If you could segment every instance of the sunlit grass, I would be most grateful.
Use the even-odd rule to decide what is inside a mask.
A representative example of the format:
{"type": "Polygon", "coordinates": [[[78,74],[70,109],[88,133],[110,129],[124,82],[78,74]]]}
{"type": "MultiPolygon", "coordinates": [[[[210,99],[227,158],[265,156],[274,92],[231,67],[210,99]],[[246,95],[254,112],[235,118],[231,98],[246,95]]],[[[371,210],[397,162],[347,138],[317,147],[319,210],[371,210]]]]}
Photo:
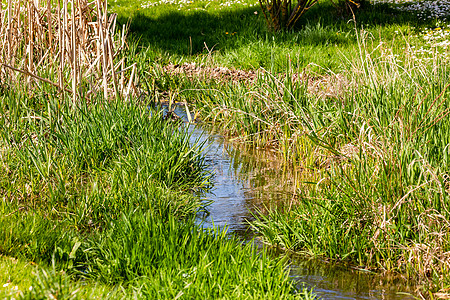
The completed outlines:
{"type": "Polygon", "coordinates": [[[385,4],[371,6],[356,14],[356,27],[351,15],[340,15],[329,1],[324,1],[314,6],[303,16],[295,30],[276,34],[267,30],[261,10],[256,2],[248,1],[227,2],[223,1],[170,1],[166,3],[154,1],[131,2],[122,0],[111,3],[111,8],[119,14],[119,18],[124,22],[130,18],[132,36],[140,37],[141,45],[149,48],[146,52],[146,60],[163,64],[171,63],[193,62],[210,64],[248,70],[263,67],[274,72],[283,72],[289,64],[294,69],[307,70],[323,74],[328,69],[337,72],[343,71],[345,67],[339,57],[344,54],[351,58],[358,55],[355,29],[363,28],[376,38],[395,45],[400,51],[407,46],[402,36],[407,35],[419,34],[418,38],[414,42],[419,49],[422,45],[429,49],[425,41],[420,38],[421,29],[439,26],[436,19],[421,20],[412,12],[400,10],[385,4]]]}
{"type": "Polygon", "coordinates": [[[449,125],[448,95],[449,75],[446,57],[434,52],[430,58],[418,60],[413,50],[402,54],[384,43],[372,44],[372,36],[362,30],[359,40],[360,57],[354,59],[341,55],[347,63],[348,72],[315,79],[324,90],[317,89],[314,80],[294,82],[292,70],[287,70],[288,77],[264,74],[249,85],[232,83],[211,89],[203,88],[198,92],[197,103],[216,127],[231,135],[238,135],[244,140],[260,147],[275,147],[285,155],[286,162],[316,170],[315,176],[300,183],[296,200],[285,210],[272,209],[268,214],[258,212],[253,226],[268,243],[290,250],[352,262],[372,270],[400,272],[410,277],[434,283],[428,286],[436,291],[447,286],[448,260],[444,258],[448,247],[448,186],[447,182],[448,162],[449,125]]]}
{"type": "Polygon", "coordinates": [[[195,221],[196,212],[204,208],[198,196],[210,186],[210,174],[206,171],[202,153],[204,145],[191,138],[186,128],[179,123],[165,119],[162,113],[138,102],[101,101],[74,106],[50,97],[37,96],[30,100],[19,93],[4,92],[1,99],[1,143],[2,147],[0,189],[0,252],[3,256],[0,266],[11,269],[2,276],[5,296],[18,296],[30,299],[55,297],[60,298],[144,298],[172,299],[177,297],[190,298],[238,298],[253,299],[314,297],[307,291],[298,294],[285,268],[285,261],[270,257],[249,243],[246,247],[238,240],[229,238],[224,231],[205,231],[195,221]]]}
{"type": "Polygon", "coordinates": [[[447,209],[448,137],[447,127],[448,41],[445,1],[408,1],[404,3],[388,1],[370,1],[374,4],[352,16],[338,13],[328,1],[321,2],[304,15],[296,30],[274,34],[266,29],[259,7],[235,2],[226,9],[219,9],[220,2],[213,2],[207,7],[205,1],[147,5],[134,14],[121,13],[123,17],[132,16],[131,27],[134,34],[142,36],[142,47],[151,47],[141,52],[141,59],[152,62],[142,69],[149,77],[149,95],[157,98],[159,92],[169,90],[178,100],[193,103],[201,118],[223,133],[251,145],[279,150],[286,164],[311,169],[311,178],[298,182],[297,203],[290,205],[291,210],[257,214],[259,220],[253,224],[267,242],[287,249],[344,260],[376,270],[401,272],[409,277],[432,283],[426,286],[435,291],[448,286],[448,261],[444,258],[448,247],[447,209]],[[164,71],[167,64],[181,64],[192,61],[201,66],[219,66],[231,69],[259,70],[258,76],[239,81],[207,80],[188,74],[175,75],[164,71]],[[202,9],[193,9],[204,4],[202,9]]]}
{"type": "MultiPolygon", "coordinates": [[[[343,260],[377,270],[401,272],[412,278],[420,278],[433,291],[448,288],[448,162],[448,118],[447,21],[439,16],[422,18],[407,4],[380,3],[353,16],[339,14],[326,0],[308,12],[295,30],[276,34],[268,31],[257,3],[252,1],[117,1],[109,2],[123,24],[130,20],[132,56],[126,57],[128,63],[136,62],[140,83],[150,101],[167,92],[174,100],[193,102],[201,118],[225,134],[236,136],[250,145],[279,149],[285,164],[311,169],[311,177],[295,183],[300,188],[289,210],[258,214],[253,226],[266,242],[291,250],[343,260]],[[215,82],[163,73],[165,65],[185,62],[261,71],[254,82],[215,82]]],[[[80,299],[92,292],[99,297],[206,298],[268,298],[297,297],[284,269],[283,263],[227,237],[224,232],[204,232],[191,220],[195,212],[203,208],[196,193],[209,188],[209,174],[205,172],[200,145],[192,148],[187,133],[141,102],[99,101],[70,107],[49,88],[21,94],[21,89],[3,86],[0,95],[0,154],[1,236],[0,253],[7,256],[1,264],[17,271],[17,280],[6,279],[4,286],[31,298],[76,294],[80,299]],[[12,262],[35,274],[26,277],[12,262]]]]}

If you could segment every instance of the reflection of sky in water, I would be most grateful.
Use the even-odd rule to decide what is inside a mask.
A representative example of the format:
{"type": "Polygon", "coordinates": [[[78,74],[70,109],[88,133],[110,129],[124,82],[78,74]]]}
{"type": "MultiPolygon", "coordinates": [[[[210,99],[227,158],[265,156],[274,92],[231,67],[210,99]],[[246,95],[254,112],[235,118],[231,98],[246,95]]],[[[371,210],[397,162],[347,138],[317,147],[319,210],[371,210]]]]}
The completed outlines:
{"type": "MultiPolygon", "coordinates": [[[[223,136],[209,134],[205,132],[198,126],[186,125],[191,135],[191,144],[199,144],[204,143],[205,147],[204,155],[206,164],[213,173],[214,186],[208,193],[204,195],[205,202],[212,201],[206,208],[209,214],[203,222],[204,227],[212,227],[213,225],[221,228],[228,227],[228,232],[242,232],[247,229],[246,218],[250,217],[249,210],[246,204],[245,189],[246,184],[235,175],[239,170],[239,166],[229,157],[227,150],[228,146],[224,142],[223,136]]],[[[184,122],[187,122],[186,112],[183,106],[175,106],[175,113],[182,118],[184,122]]]]}
{"type": "Polygon", "coordinates": [[[193,129],[193,139],[200,138],[207,141],[208,146],[205,152],[205,159],[210,169],[214,174],[213,179],[215,183],[211,191],[204,196],[205,200],[210,200],[214,201],[207,207],[209,214],[205,221],[204,226],[209,227],[213,225],[220,227],[228,226],[228,231],[242,231],[246,229],[246,218],[249,217],[249,211],[246,203],[244,183],[235,176],[235,170],[232,162],[227,153],[225,144],[220,136],[208,135],[199,129],[193,129]]]}
{"type": "MultiPolygon", "coordinates": [[[[209,214],[203,224],[207,227],[217,226],[222,227],[228,226],[228,232],[234,232],[241,235],[247,228],[245,220],[251,217],[248,209],[253,209],[255,205],[272,201],[289,201],[291,196],[286,181],[294,181],[281,175],[282,171],[264,164],[255,163],[255,158],[244,156],[227,144],[221,136],[206,133],[198,127],[189,126],[192,143],[199,142],[206,142],[207,147],[204,153],[206,162],[214,173],[214,186],[211,191],[204,196],[205,200],[213,201],[207,208],[209,214]]],[[[388,282],[380,275],[371,274],[325,263],[319,260],[292,259],[290,269],[292,277],[297,278],[299,287],[304,284],[308,287],[313,287],[315,292],[322,299],[415,299],[410,296],[400,294],[396,292],[415,290],[399,282],[388,282]]],[[[183,107],[177,107],[175,112],[187,122],[183,107]]]]}

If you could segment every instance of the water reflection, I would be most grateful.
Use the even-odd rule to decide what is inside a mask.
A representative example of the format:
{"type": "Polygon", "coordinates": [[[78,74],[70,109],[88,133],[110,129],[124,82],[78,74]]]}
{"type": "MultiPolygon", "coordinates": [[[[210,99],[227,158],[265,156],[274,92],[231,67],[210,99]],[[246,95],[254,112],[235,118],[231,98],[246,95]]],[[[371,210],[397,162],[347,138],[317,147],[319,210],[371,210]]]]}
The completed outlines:
{"type": "Polygon", "coordinates": [[[209,215],[206,219],[206,226],[217,226],[221,227],[228,226],[228,232],[244,234],[248,237],[248,221],[252,219],[251,212],[257,208],[262,209],[276,205],[290,203],[295,196],[295,189],[291,180],[294,176],[287,176],[285,171],[281,177],[280,165],[273,165],[280,161],[267,157],[270,155],[266,152],[265,161],[258,160],[255,155],[249,155],[245,150],[234,147],[221,136],[203,131],[200,127],[192,129],[193,139],[199,138],[209,144],[205,156],[206,161],[215,175],[214,180],[215,184],[211,192],[205,195],[205,199],[213,202],[207,208],[209,215]]]}
{"type": "Polygon", "coordinates": [[[315,293],[319,295],[323,299],[387,299],[391,300],[398,299],[416,299],[410,293],[414,292],[416,287],[400,277],[388,277],[383,275],[355,269],[348,266],[332,264],[315,259],[300,259],[298,258],[292,261],[291,271],[291,275],[297,277],[299,282],[306,283],[307,286],[314,288],[315,293]]]}
{"type": "Polygon", "coordinates": [[[211,170],[215,174],[214,179],[215,184],[213,188],[209,193],[205,195],[205,199],[213,201],[207,208],[209,215],[204,226],[213,226],[223,227],[228,226],[230,232],[240,232],[244,233],[247,229],[247,220],[251,217],[250,213],[251,205],[245,196],[245,191],[251,187],[235,176],[235,172],[239,172],[240,166],[235,164],[228,154],[228,148],[222,137],[213,134],[209,135],[204,134],[201,129],[196,128],[195,133],[206,139],[210,145],[205,154],[206,160],[211,170]]]}

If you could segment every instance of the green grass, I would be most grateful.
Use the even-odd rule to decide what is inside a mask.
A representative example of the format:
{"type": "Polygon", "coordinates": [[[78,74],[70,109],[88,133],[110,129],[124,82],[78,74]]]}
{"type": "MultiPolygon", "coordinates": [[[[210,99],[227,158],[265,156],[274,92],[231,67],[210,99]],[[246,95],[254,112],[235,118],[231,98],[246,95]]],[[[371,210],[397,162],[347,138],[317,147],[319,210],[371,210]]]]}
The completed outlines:
{"type": "Polygon", "coordinates": [[[259,255],[251,245],[244,246],[239,242],[229,239],[224,232],[206,232],[189,222],[181,224],[173,218],[161,223],[151,215],[142,216],[124,216],[106,236],[90,247],[88,255],[96,259],[88,270],[88,274],[105,282],[114,283],[124,281],[139,285],[143,294],[158,298],[171,299],[182,295],[187,298],[225,298],[229,299],[242,298],[294,298],[289,280],[284,270],[284,264],[280,261],[276,262],[263,253],[259,255]]]}
{"type": "Polygon", "coordinates": [[[417,60],[409,54],[395,55],[395,50],[381,45],[375,52],[366,44],[368,37],[361,37],[359,49],[362,56],[347,63],[349,71],[334,79],[330,76],[332,93],[327,97],[316,90],[308,89],[305,83],[293,83],[289,75],[280,79],[270,75],[262,75],[253,85],[225,84],[219,90],[203,88],[198,94],[197,107],[203,110],[207,119],[214,120],[216,128],[230,135],[238,135],[248,142],[261,147],[267,146],[279,148],[286,163],[310,169],[315,176],[300,185],[297,202],[288,210],[273,209],[267,214],[259,213],[253,228],[269,243],[291,250],[348,261],[376,270],[400,272],[412,278],[433,282],[429,287],[436,291],[449,285],[447,277],[449,265],[443,258],[449,247],[447,220],[450,216],[448,212],[448,145],[450,141],[448,118],[449,78],[446,59],[436,55],[430,60],[417,60]],[[339,81],[344,83],[346,90],[341,90],[339,81]]]}
{"type": "MultiPolygon", "coordinates": [[[[192,103],[205,121],[223,133],[237,137],[251,145],[279,149],[285,164],[303,168],[313,175],[298,183],[297,201],[287,209],[271,208],[267,214],[257,212],[253,226],[266,242],[291,250],[343,260],[377,270],[399,272],[422,282],[431,291],[446,290],[450,285],[447,254],[449,250],[448,175],[448,61],[438,46],[435,50],[423,36],[444,32],[445,22],[437,19],[421,20],[413,13],[400,12],[387,5],[377,5],[356,13],[356,25],[350,16],[338,14],[329,1],[324,1],[308,12],[293,31],[278,33],[268,32],[260,9],[255,2],[218,2],[201,1],[166,3],[121,0],[109,3],[123,24],[131,17],[128,63],[137,62],[141,86],[152,102],[168,91],[174,100],[192,103]],[[266,69],[253,83],[213,82],[165,73],[163,66],[186,62],[248,70],[266,69]],[[291,76],[300,72],[309,80],[297,82],[291,76]]],[[[0,95],[0,156],[1,234],[0,254],[7,256],[0,266],[10,266],[8,259],[13,258],[26,269],[33,268],[34,276],[21,275],[22,268],[12,268],[11,282],[29,298],[47,298],[49,293],[82,298],[91,293],[103,297],[207,298],[271,298],[314,297],[308,292],[295,294],[283,263],[225,236],[225,232],[205,232],[193,223],[193,214],[203,208],[195,192],[207,190],[211,183],[201,155],[202,145],[191,147],[186,133],[140,103],[98,102],[71,107],[44,87],[40,92],[23,94],[17,89],[13,94],[4,89],[0,95]],[[38,264],[37,270],[27,264],[31,261],[38,264]],[[26,292],[29,284],[36,288],[26,292]]]]}
{"type": "Polygon", "coordinates": [[[35,271],[36,267],[25,261],[21,260],[14,259],[2,256],[0,259],[0,295],[4,298],[11,296],[16,292],[15,288],[17,285],[17,291],[21,291],[28,290],[32,284],[32,278],[28,275],[35,271]]]}
{"type": "MultiPolygon", "coordinates": [[[[355,28],[351,15],[340,15],[329,1],[322,1],[304,15],[294,31],[278,33],[268,32],[259,4],[253,1],[178,1],[170,2],[118,0],[110,4],[111,10],[117,12],[120,20],[124,23],[131,18],[130,31],[132,36],[140,39],[140,46],[145,48],[149,47],[145,57],[151,61],[164,64],[194,61],[198,63],[206,63],[242,69],[257,69],[261,67],[277,72],[283,72],[290,63],[295,70],[308,67],[313,71],[323,73],[323,69],[336,72],[344,70],[340,59],[341,53],[350,57],[358,55],[355,28]]],[[[401,13],[387,5],[370,6],[356,15],[356,25],[358,29],[364,28],[376,37],[388,41],[395,40],[397,49],[403,49],[404,44],[400,35],[394,32],[401,32],[406,35],[419,32],[421,27],[435,27],[436,20],[421,21],[412,13],[401,13]]]]}
{"type": "Polygon", "coordinates": [[[0,289],[0,294],[3,299],[47,299],[51,298],[66,299],[109,299],[122,298],[126,296],[130,298],[134,295],[130,289],[128,292],[124,286],[115,286],[107,285],[85,280],[81,281],[76,281],[63,271],[57,271],[54,265],[49,267],[44,268],[33,263],[28,262],[22,258],[16,259],[2,256],[0,259],[0,268],[1,272],[0,279],[1,284],[0,289]]]}
{"type": "Polygon", "coordinates": [[[258,213],[254,228],[266,242],[291,250],[351,262],[373,270],[398,272],[422,282],[425,288],[433,291],[444,290],[450,286],[448,261],[445,257],[450,246],[448,232],[448,146],[450,137],[448,119],[449,79],[447,51],[428,37],[444,34],[448,28],[445,20],[433,19],[422,20],[414,13],[402,12],[387,4],[372,6],[356,14],[356,23],[348,16],[336,14],[330,2],[323,1],[306,14],[295,30],[281,33],[268,32],[259,8],[250,2],[232,4],[230,8],[220,9],[220,2],[195,1],[182,6],[166,4],[126,11],[127,1],[111,4],[123,19],[131,16],[131,34],[141,37],[140,65],[149,82],[149,95],[157,98],[158,91],[170,90],[177,100],[192,103],[205,121],[221,132],[258,147],[277,148],[286,164],[305,168],[312,176],[298,183],[298,199],[289,209],[271,208],[268,214],[258,213]],[[169,63],[180,64],[186,62],[248,70],[263,68],[269,72],[259,74],[255,82],[216,82],[165,73],[160,68],[169,63]],[[295,73],[302,73],[308,81],[295,82],[292,78],[295,73]],[[204,10],[192,10],[201,6],[205,5],[204,10]]]}
{"type": "Polygon", "coordinates": [[[29,98],[16,91],[12,93],[6,91],[1,95],[0,108],[1,113],[0,214],[0,268],[9,269],[1,278],[5,297],[22,297],[28,299],[44,299],[53,296],[66,299],[105,298],[150,298],[167,299],[218,298],[223,299],[314,298],[310,292],[297,291],[285,268],[286,262],[269,256],[250,244],[245,246],[238,240],[229,238],[224,231],[206,231],[194,222],[196,213],[203,208],[199,195],[210,187],[210,174],[206,171],[202,153],[204,145],[194,141],[193,146],[188,132],[181,124],[164,119],[162,114],[140,102],[100,101],[73,106],[50,95],[39,95],[29,98]]]}

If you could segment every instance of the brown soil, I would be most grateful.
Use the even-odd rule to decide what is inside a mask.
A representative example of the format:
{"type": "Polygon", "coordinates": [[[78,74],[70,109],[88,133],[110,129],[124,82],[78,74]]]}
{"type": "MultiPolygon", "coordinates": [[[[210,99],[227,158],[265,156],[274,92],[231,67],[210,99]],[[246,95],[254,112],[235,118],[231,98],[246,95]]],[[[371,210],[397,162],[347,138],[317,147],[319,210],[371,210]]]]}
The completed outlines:
{"type": "Polygon", "coordinates": [[[190,78],[195,78],[200,80],[213,81],[226,81],[239,82],[254,81],[257,77],[258,72],[252,71],[247,71],[241,70],[231,69],[224,67],[208,67],[200,65],[193,63],[186,63],[181,65],[177,64],[170,64],[162,68],[164,71],[172,75],[184,75],[190,78]]]}

